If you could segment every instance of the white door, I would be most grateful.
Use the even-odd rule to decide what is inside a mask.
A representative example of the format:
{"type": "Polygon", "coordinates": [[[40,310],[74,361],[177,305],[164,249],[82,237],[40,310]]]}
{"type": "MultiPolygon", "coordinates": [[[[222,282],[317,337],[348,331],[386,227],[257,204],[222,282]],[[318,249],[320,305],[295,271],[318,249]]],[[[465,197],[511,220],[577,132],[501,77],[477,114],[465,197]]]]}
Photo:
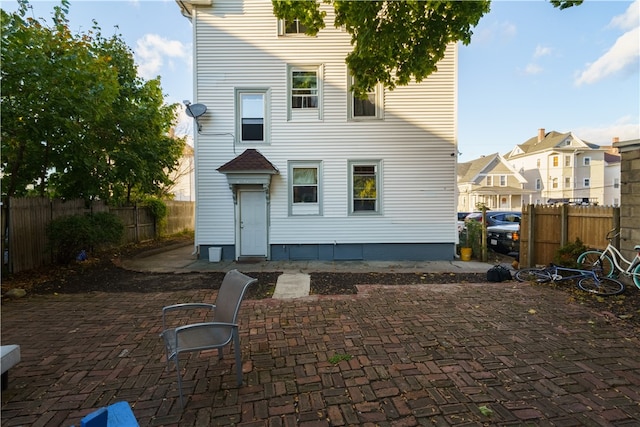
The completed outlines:
{"type": "Polygon", "coordinates": [[[266,195],[264,191],[239,191],[239,217],[240,221],[239,226],[239,234],[240,238],[239,245],[240,249],[239,256],[243,257],[248,256],[257,257],[267,257],[267,212],[266,195]]]}

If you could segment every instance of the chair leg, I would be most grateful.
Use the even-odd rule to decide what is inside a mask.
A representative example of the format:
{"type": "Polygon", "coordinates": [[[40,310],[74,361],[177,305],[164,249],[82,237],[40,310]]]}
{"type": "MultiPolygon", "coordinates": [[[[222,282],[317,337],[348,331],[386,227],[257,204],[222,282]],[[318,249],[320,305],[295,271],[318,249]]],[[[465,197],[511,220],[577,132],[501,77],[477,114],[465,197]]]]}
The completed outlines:
{"type": "Polygon", "coordinates": [[[178,354],[176,353],[175,359],[176,369],[178,381],[178,387],[181,407],[184,408],[183,394],[182,389],[182,385],[181,374],[180,370],[178,354]]]}
{"type": "Polygon", "coordinates": [[[237,375],[237,385],[241,387],[243,380],[242,375],[241,352],[238,332],[235,328],[232,334],[233,336],[233,344],[235,355],[235,360],[237,375]]]}

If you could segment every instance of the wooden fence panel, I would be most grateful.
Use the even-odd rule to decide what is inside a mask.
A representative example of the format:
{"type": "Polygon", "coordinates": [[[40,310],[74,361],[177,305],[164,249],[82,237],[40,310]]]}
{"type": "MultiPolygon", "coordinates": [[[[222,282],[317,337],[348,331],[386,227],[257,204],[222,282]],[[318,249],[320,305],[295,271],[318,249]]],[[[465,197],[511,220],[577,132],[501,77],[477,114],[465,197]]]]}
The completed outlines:
{"type": "MultiPolygon", "coordinates": [[[[134,243],[154,239],[157,235],[155,220],[147,207],[111,208],[101,201],[94,201],[89,209],[85,208],[85,202],[81,200],[72,200],[66,201],[35,198],[11,198],[8,206],[2,206],[2,218],[7,227],[2,229],[3,243],[3,272],[18,272],[36,268],[53,263],[52,254],[47,248],[46,230],[50,221],[61,217],[92,212],[111,212],[121,219],[125,225],[125,243],[134,243]],[[6,236],[8,244],[4,244],[6,236]]],[[[193,230],[194,218],[194,202],[168,202],[167,228],[172,233],[187,230],[193,230]]]]}
{"type": "Polygon", "coordinates": [[[520,267],[526,267],[538,265],[546,265],[553,262],[557,250],[566,244],[575,242],[577,237],[589,248],[604,248],[606,244],[605,236],[611,229],[619,227],[620,209],[608,206],[564,206],[528,205],[523,210],[521,225],[520,258],[520,267]]]}
{"type": "Polygon", "coordinates": [[[167,208],[167,218],[165,230],[162,231],[169,235],[177,234],[186,230],[195,230],[195,202],[168,201],[166,202],[167,208]]]}

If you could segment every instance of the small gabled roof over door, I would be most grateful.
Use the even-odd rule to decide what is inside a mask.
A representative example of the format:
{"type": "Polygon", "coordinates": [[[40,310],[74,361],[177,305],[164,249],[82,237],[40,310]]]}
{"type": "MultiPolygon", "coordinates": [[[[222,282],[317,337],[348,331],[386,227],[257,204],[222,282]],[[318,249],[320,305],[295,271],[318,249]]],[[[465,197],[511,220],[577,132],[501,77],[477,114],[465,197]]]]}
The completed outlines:
{"type": "Polygon", "coordinates": [[[241,154],[218,168],[217,171],[226,175],[229,186],[232,190],[235,203],[237,199],[238,186],[249,185],[258,185],[262,186],[266,194],[268,201],[269,197],[269,189],[272,175],[279,174],[279,170],[265,157],[258,151],[254,149],[247,149],[241,154]]]}

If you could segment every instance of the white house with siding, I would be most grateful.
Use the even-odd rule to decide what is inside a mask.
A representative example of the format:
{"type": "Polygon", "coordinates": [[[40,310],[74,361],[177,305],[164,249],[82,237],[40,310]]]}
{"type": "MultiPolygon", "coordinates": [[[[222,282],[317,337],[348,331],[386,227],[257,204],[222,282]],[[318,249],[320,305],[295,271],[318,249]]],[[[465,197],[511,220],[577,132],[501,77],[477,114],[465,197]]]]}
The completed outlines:
{"type": "Polygon", "coordinates": [[[555,131],[547,132],[542,127],[536,136],[515,147],[504,157],[512,168],[522,174],[526,180],[525,188],[532,191],[531,195],[522,202],[526,204],[549,204],[562,203],[612,205],[618,205],[620,198],[620,157],[612,147],[604,147],[584,141],[571,132],[561,133],[555,131]]]}
{"type": "Polygon", "coordinates": [[[456,186],[456,88],[457,46],[451,43],[436,72],[420,84],[414,83],[390,91],[378,86],[367,100],[354,99],[349,90],[350,78],[344,59],[351,49],[349,33],[333,26],[333,9],[322,3],[327,13],[327,26],[314,37],[304,36],[296,22],[282,22],[274,17],[271,2],[260,0],[178,0],[181,11],[193,24],[194,104],[206,105],[206,112],[198,118],[199,131],[195,137],[196,224],[195,244],[201,258],[206,258],[210,247],[222,248],[222,259],[319,260],[449,260],[455,258],[457,193],[456,186]]]}

